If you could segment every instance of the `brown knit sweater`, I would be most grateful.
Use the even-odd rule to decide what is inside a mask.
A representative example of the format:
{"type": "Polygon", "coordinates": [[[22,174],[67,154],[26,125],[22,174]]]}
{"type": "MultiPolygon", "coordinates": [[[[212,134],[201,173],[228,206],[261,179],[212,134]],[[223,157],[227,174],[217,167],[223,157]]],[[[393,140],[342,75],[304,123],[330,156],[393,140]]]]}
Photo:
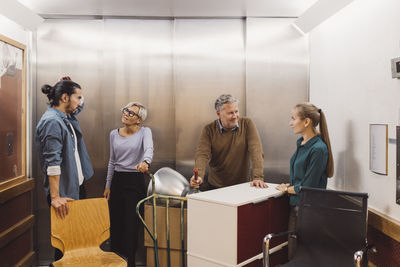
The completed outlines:
{"type": "Polygon", "coordinates": [[[198,145],[195,158],[195,166],[199,171],[199,176],[204,178],[206,167],[208,163],[210,167],[208,178],[209,183],[217,187],[222,187],[242,183],[250,180],[250,157],[252,161],[253,173],[254,179],[259,179],[263,180],[263,151],[261,141],[258,132],[254,123],[250,118],[238,118],[239,129],[232,131],[223,130],[221,134],[217,119],[204,127],[201,134],[198,145]]]}

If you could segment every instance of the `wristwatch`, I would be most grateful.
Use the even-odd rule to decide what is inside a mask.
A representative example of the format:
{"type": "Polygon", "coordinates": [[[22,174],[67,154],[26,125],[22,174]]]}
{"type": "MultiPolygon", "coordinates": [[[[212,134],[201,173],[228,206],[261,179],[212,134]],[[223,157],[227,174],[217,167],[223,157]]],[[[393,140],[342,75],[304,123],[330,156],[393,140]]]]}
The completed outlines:
{"type": "Polygon", "coordinates": [[[148,160],[144,160],[144,161],[148,166],[149,168],[150,166],[150,162],[148,160]]]}

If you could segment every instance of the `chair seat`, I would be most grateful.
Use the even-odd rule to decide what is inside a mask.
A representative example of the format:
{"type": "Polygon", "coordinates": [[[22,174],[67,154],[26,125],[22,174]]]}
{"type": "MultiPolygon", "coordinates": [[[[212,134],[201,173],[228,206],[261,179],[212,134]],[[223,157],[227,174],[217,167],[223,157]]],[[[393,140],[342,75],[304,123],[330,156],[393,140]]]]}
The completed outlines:
{"type": "Polygon", "coordinates": [[[59,260],[53,263],[54,267],[74,266],[91,267],[109,266],[122,267],[127,267],[127,262],[122,258],[116,254],[111,252],[105,252],[98,248],[86,248],[84,249],[78,249],[69,251],[59,260]]]}
{"type": "Polygon", "coordinates": [[[331,253],[333,249],[328,247],[327,248],[321,247],[317,248],[315,247],[307,249],[301,246],[296,252],[296,254],[293,259],[289,262],[283,265],[285,267],[305,267],[309,266],[322,267],[353,267],[354,265],[353,257],[353,252],[345,253],[348,251],[339,250],[337,247],[335,250],[335,254],[331,253]]]}

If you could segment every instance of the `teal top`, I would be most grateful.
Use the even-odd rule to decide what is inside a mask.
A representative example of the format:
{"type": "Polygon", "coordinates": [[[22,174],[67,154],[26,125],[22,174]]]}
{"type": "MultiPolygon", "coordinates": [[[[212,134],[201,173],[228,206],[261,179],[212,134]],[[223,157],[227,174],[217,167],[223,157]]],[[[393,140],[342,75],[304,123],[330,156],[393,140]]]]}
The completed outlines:
{"type": "Polygon", "coordinates": [[[328,160],[328,155],[329,155],[327,147],[324,141],[319,136],[315,136],[302,146],[303,136],[297,140],[297,148],[290,160],[290,185],[294,187],[296,194],[289,194],[290,198],[290,205],[295,206],[299,205],[300,199],[300,187],[305,186],[325,189],[327,185],[327,179],[326,168],[328,160]]]}

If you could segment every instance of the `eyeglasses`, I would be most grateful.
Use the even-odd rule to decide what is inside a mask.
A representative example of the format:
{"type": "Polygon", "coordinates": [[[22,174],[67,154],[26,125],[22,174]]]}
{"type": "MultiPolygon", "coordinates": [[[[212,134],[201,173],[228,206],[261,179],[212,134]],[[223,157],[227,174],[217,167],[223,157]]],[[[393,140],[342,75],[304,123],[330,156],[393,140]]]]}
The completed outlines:
{"type": "Polygon", "coordinates": [[[127,108],[123,108],[122,111],[122,113],[129,113],[127,114],[131,117],[134,117],[135,115],[139,117],[137,113],[136,115],[136,113],[132,111],[127,108]]]}

